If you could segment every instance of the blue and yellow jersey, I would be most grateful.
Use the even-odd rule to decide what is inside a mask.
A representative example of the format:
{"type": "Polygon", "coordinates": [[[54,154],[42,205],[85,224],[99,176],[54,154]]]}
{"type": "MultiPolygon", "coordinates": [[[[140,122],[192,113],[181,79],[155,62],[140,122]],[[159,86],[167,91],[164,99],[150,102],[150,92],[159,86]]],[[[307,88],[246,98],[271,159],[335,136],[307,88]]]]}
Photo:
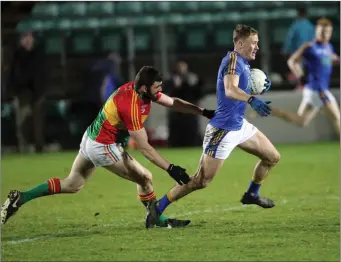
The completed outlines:
{"type": "Polygon", "coordinates": [[[330,79],[332,72],[333,63],[332,58],[335,53],[333,47],[331,43],[325,44],[318,42],[316,42],[306,47],[303,53],[303,57],[305,58],[305,64],[307,68],[308,74],[307,79],[308,77],[308,83],[307,87],[315,91],[323,91],[329,88],[330,79]]]}
{"type": "Polygon", "coordinates": [[[244,58],[234,51],[231,51],[223,58],[218,72],[216,88],[217,90],[217,106],[216,113],[214,117],[210,122],[212,126],[223,129],[232,131],[240,129],[243,123],[244,116],[247,105],[247,102],[239,101],[226,97],[225,93],[224,80],[225,75],[239,75],[239,82],[238,87],[250,95],[250,91],[248,88],[248,81],[250,73],[250,67],[248,61],[244,58]]]}

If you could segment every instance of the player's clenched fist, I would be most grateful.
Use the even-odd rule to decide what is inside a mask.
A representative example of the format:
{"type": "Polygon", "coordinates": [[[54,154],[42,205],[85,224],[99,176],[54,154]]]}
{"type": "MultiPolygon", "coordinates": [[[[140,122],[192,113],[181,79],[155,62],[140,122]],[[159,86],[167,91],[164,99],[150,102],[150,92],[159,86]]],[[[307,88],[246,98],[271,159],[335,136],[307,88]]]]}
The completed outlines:
{"type": "Polygon", "coordinates": [[[186,184],[188,183],[190,179],[189,175],[185,172],[187,170],[179,166],[176,166],[172,164],[171,163],[167,170],[168,174],[180,185],[186,184]]]}

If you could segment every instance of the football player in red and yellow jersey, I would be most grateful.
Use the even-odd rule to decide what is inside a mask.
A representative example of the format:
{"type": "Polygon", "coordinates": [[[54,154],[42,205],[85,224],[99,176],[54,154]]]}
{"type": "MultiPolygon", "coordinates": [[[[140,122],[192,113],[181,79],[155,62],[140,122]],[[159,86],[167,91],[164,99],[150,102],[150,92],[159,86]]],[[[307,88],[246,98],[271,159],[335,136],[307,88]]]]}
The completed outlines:
{"type": "MultiPolygon", "coordinates": [[[[134,139],[141,153],[154,164],[166,171],[180,185],[188,183],[190,179],[184,168],[172,164],[161,156],[148,142],[147,134],[143,124],[149,114],[152,102],[171,108],[180,112],[197,115],[202,115],[208,118],[212,118],[215,110],[207,110],[177,98],[172,98],[162,93],[162,77],[156,69],[150,66],[144,66],[136,76],[135,81],[127,83],[114,92],[106,102],[97,117],[84,133],[79,152],[75,159],[69,176],[64,179],[53,178],[27,191],[11,190],[6,201],[2,206],[1,215],[1,223],[4,224],[22,205],[35,198],[48,195],[63,193],[76,193],[81,189],[97,167],[103,167],[111,172],[136,183],[138,196],[142,203],[147,207],[156,197],[152,183],[152,174],[125,151],[124,146],[130,136],[134,139]]],[[[146,220],[146,227],[149,228],[155,225],[175,227],[186,226],[191,221],[172,219],[162,215],[158,222],[146,220]]]]}

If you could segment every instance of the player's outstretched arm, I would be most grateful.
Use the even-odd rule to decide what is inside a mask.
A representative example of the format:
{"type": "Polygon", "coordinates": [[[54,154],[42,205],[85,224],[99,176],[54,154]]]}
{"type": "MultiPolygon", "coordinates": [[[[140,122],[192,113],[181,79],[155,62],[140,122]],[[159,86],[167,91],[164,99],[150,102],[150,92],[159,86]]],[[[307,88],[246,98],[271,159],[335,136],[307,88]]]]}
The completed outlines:
{"type": "Polygon", "coordinates": [[[210,119],[214,116],[214,114],[215,110],[209,110],[198,106],[186,101],[179,98],[174,97],[170,97],[164,94],[161,94],[160,98],[156,101],[157,103],[166,107],[172,108],[172,109],[182,113],[197,115],[202,115],[210,119]]]}
{"type": "Polygon", "coordinates": [[[337,54],[333,54],[332,56],[333,64],[336,65],[340,64],[340,58],[337,54]]]}
{"type": "Polygon", "coordinates": [[[179,166],[172,165],[160,155],[148,142],[148,137],[144,127],[142,129],[135,131],[129,131],[130,135],[135,141],[140,151],[146,158],[159,167],[164,170],[167,171],[170,176],[181,185],[189,183],[189,175],[184,171],[187,171],[179,166]]]}
{"type": "Polygon", "coordinates": [[[169,167],[170,163],[166,160],[149,144],[148,139],[148,137],[145,128],[136,131],[132,131],[128,130],[131,136],[135,141],[141,153],[149,160],[154,164],[161,168],[161,169],[165,170],[169,167]]]}
{"type": "Polygon", "coordinates": [[[291,55],[287,62],[288,66],[291,71],[295,76],[298,79],[304,76],[304,72],[301,66],[300,61],[302,60],[304,52],[310,47],[312,43],[311,42],[303,44],[294,54],[291,55]]]}

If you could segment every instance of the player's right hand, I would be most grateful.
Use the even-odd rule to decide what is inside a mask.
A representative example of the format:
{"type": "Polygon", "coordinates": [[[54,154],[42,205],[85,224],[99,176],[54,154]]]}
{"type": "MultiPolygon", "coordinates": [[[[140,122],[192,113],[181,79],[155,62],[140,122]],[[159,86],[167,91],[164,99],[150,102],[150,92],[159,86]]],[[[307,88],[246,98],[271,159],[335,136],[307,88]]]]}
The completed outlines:
{"type": "Polygon", "coordinates": [[[252,96],[251,96],[248,101],[247,101],[250,105],[260,116],[265,117],[271,114],[271,107],[268,105],[272,102],[270,101],[266,101],[262,99],[252,96]]]}
{"type": "Polygon", "coordinates": [[[176,166],[172,164],[170,164],[170,165],[167,169],[168,174],[180,185],[187,184],[190,180],[190,179],[189,175],[185,172],[187,170],[179,166],[176,166]]]}

